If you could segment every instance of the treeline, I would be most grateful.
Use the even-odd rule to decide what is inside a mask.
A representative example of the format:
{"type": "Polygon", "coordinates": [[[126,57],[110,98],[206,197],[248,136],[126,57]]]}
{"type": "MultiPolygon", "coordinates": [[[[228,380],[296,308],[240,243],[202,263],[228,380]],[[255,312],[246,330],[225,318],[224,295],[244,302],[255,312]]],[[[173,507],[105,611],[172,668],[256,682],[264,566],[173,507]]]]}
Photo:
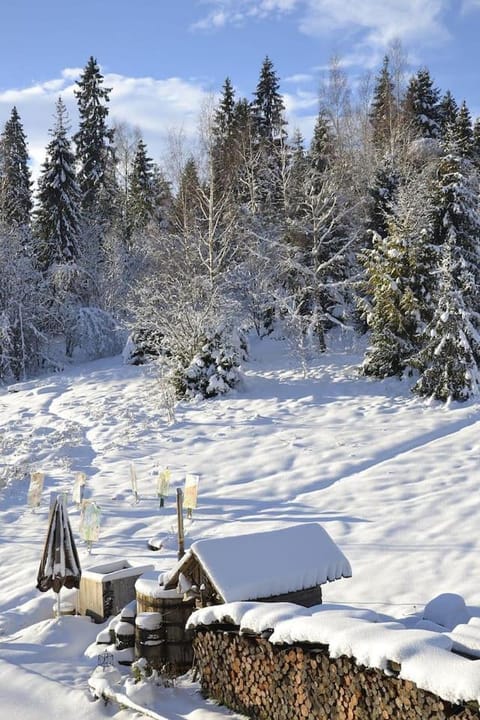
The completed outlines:
{"type": "Polygon", "coordinates": [[[189,154],[179,135],[171,138],[168,168],[154,164],[140,135],[126,126],[111,127],[108,122],[109,91],[95,59],[91,57],[77,83],[78,130],[71,138],[69,123],[61,97],[35,196],[32,192],[26,139],[18,112],[14,107],[0,139],[0,378],[6,381],[61,364],[65,356],[99,357],[119,351],[123,338],[122,328],[130,327],[130,359],[160,358],[167,386],[179,397],[216,395],[237,383],[240,358],[246,350],[241,334],[249,327],[264,335],[280,322],[304,362],[311,351],[326,351],[329,330],[337,325],[356,333],[368,332],[369,342],[361,371],[376,378],[411,375],[414,393],[441,399],[465,399],[477,392],[480,337],[478,180],[480,164],[480,124],[472,122],[466,103],[458,106],[450,91],[442,96],[425,68],[405,82],[398,55],[386,59],[371,88],[366,82],[354,96],[339,62],[333,61],[319,98],[319,113],[308,149],[298,129],[289,132],[279,78],[269,57],[264,60],[252,99],[237,97],[231,80],[226,78],[218,103],[202,109],[197,152],[189,154]]]}

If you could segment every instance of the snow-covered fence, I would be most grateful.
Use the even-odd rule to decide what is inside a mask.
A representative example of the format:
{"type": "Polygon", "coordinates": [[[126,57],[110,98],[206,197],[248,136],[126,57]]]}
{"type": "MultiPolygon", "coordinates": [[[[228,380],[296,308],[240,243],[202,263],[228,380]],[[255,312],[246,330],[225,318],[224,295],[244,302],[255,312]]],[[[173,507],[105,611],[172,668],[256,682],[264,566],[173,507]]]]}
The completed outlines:
{"type": "Polygon", "coordinates": [[[287,604],[273,606],[261,603],[231,603],[221,607],[204,609],[193,614],[188,625],[195,629],[193,644],[203,692],[231,708],[257,720],[272,718],[276,720],[415,720],[443,720],[453,717],[463,720],[479,719],[480,668],[475,662],[452,652],[452,641],[448,634],[408,629],[395,621],[383,620],[370,611],[337,609],[307,615],[308,610],[287,604]]]}

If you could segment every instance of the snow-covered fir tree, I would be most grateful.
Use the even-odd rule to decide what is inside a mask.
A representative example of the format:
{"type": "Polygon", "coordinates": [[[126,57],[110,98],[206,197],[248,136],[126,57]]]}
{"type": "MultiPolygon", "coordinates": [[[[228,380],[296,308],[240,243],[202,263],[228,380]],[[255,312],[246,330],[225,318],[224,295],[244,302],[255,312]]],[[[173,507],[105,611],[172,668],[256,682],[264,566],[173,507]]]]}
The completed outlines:
{"type": "Polygon", "coordinates": [[[104,87],[104,77],[95,58],[90,57],[77,84],[78,88],[74,92],[77,100],[80,120],[78,132],[74,136],[78,166],[78,177],[82,195],[82,207],[90,213],[106,213],[113,190],[109,173],[110,156],[113,151],[113,131],[107,126],[108,108],[110,89],[104,87]]]}
{"type": "Polygon", "coordinates": [[[473,140],[472,138],[473,146],[473,154],[472,158],[478,171],[480,167],[480,118],[477,118],[473,124],[473,140]]]}
{"type": "Polygon", "coordinates": [[[47,367],[55,367],[48,355],[48,340],[51,300],[45,283],[33,260],[25,250],[24,235],[20,226],[0,223],[0,276],[3,280],[0,284],[0,383],[23,379],[28,375],[38,370],[42,363],[47,367]]]}
{"type": "Polygon", "coordinates": [[[287,170],[285,185],[285,210],[287,218],[293,220],[301,214],[305,195],[305,177],[308,172],[309,166],[309,161],[304,146],[304,140],[300,131],[296,129],[293,134],[291,142],[291,150],[289,166],[287,170]]]}
{"type": "Polygon", "coordinates": [[[153,161],[147,154],[147,147],[141,138],[138,142],[133,160],[131,172],[129,177],[127,203],[127,224],[129,237],[135,232],[143,230],[155,216],[157,207],[157,188],[153,161]]]}
{"type": "Polygon", "coordinates": [[[436,294],[436,305],[433,318],[426,328],[423,337],[423,346],[414,360],[414,365],[420,368],[421,375],[412,389],[415,394],[444,401],[451,400],[464,401],[480,390],[480,374],[478,365],[480,354],[479,314],[467,306],[461,285],[471,280],[464,277],[460,261],[456,261],[453,235],[443,246],[441,266],[438,272],[438,284],[436,294]]]}
{"type": "Polygon", "coordinates": [[[234,169],[233,178],[233,194],[239,204],[247,208],[250,215],[256,215],[260,212],[261,190],[261,171],[263,160],[263,147],[259,140],[255,118],[251,105],[246,98],[240,98],[235,104],[234,113],[233,146],[234,150],[233,155],[234,160],[233,165],[234,169]]]}
{"type": "Polygon", "coordinates": [[[69,128],[67,113],[63,100],[59,98],[56,107],[56,117],[54,126],[51,131],[52,138],[46,149],[46,158],[38,181],[37,206],[35,213],[35,253],[41,267],[46,270],[55,264],[72,263],[78,258],[80,249],[81,217],[80,213],[81,203],[81,194],[75,171],[75,159],[68,134],[69,128]]]}
{"type": "Polygon", "coordinates": [[[385,56],[381,70],[377,78],[374,90],[369,116],[372,129],[372,138],[374,146],[383,151],[391,149],[394,136],[398,113],[398,109],[394,92],[394,86],[389,67],[389,57],[385,56]]]}
{"type": "Polygon", "coordinates": [[[447,90],[438,105],[438,111],[441,135],[443,137],[445,137],[447,132],[451,125],[455,123],[459,109],[457,103],[450,90],[447,90]]]}
{"type": "Polygon", "coordinates": [[[235,92],[231,81],[228,76],[224,82],[222,89],[221,97],[214,115],[214,123],[213,130],[215,139],[224,142],[230,139],[234,129],[235,121],[235,92]]]}
{"type": "Polygon", "coordinates": [[[0,221],[9,224],[25,227],[29,225],[32,206],[32,186],[26,137],[20,117],[16,107],[13,107],[9,118],[6,123],[0,139],[0,221]]]}
{"type": "Polygon", "coordinates": [[[408,182],[400,186],[395,202],[385,216],[386,226],[386,236],[374,233],[371,247],[362,253],[366,275],[366,293],[359,303],[370,331],[369,344],[362,367],[363,374],[381,378],[396,375],[400,376],[410,367],[411,359],[418,349],[418,338],[431,316],[430,289],[431,269],[436,265],[437,253],[430,239],[431,207],[429,187],[432,170],[428,167],[421,176],[415,175],[408,182]]]}
{"type": "Polygon", "coordinates": [[[222,88],[222,94],[214,113],[210,141],[216,192],[220,195],[227,193],[238,196],[238,192],[235,187],[239,161],[236,141],[237,125],[235,92],[229,77],[227,77],[222,88]]]}
{"type": "Polygon", "coordinates": [[[415,387],[415,392],[440,398],[464,399],[477,391],[477,370],[480,360],[480,217],[478,203],[478,177],[475,173],[473,163],[464,157],[461,145],[453,137],[446,142],[437,173],[437,180],[433,190],[433,208],[431,232],[432,241],[438,248],[437,280],[431,291],[434,312],[432,321],[425,331],[421,348],[414,365],[419,369],[420,377],[415,387]],[[447,367],[441,385],[434,390],[434,368],[439,368],[438,362],[441,356],[447,367]]]}
{"type": "Polygon", "coordinates": [[[323,175],[329,164],[332,158],[334,145],[331,126],[326,113],[323,109],[318,113],[308,154],[309,167],[308,172],[308,181],[315,193],[320,190],[323,180],[323,175]]]}
{"type": "Polygon", "coordinates": [[[408,86],[404,102],[404,107],[406,116],[406,120],[410,125],[415,136],[425,138],[437,138],[440,134],[440,113],[439,100],[440,92],[434,85],[428,69],[425,68],[418,71],[411,79],[408,86]]]}
{"type": "Polygon", "coordinates": [[[369,189],[369,195],[367,209],[366,225],[367,237],[367,244],[371,243],[373,235],[377,235],[384,239],[387,235],[388,231],[388,219],[392,212],[393,205],[396,197],[400,182],[400,174],[396,166],[396,162],[392,156],[387,154],[382,160],[375,174],[373,183],[369,189]]]}
{"type": "Polygon", "coordinates": [[[186,162],[181,175],[178,190],[172,204],[171,215],[171,220],[174,231],[186,237],[194,233],[197,226],[200,220],[201,210],[201,186],[196,159],[192,155],[186,162]]]}
{"type": "Polygon", "coordinates": [[[264,60],[261,69],[251,108],[254,121],[252,138],[259,158],[255,171],[256,175],[255,181],[259,206],[269,223],[275,215],[283,210],[285,205],[284,184],[285,170],[288,165],[288,149],[284,101],[279,89],[280,85],[279,78],[268,55],[264,60]]]}
{"type": "Polygon", "coordinates": [[[279,78],[275,70],[271,59],[267,56],[264,60],[261,68],[259,77],[252,104],[253,113],[255,118],[260,136],[265,139],[272,141],[279,138],[284,134],[286,122],[284,117],[285,109],[284,101],[279,89],[280,85],[279,78]]]}
{"type": "Polygon", "coordinates": [[[474,141],[472,121],[470,113],[465,101],[463,101],[457,114],[455,121],[449,128],[449,132],[450,140],[453,141],[459,154],[463,158],[473,159],[474,151],[474,141]]]}

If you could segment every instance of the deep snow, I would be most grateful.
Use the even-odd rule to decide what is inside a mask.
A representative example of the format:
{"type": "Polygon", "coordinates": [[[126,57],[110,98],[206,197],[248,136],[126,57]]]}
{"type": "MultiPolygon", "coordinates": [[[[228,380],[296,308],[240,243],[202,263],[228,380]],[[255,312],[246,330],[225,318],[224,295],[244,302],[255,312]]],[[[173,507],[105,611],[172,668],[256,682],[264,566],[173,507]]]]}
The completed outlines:
{"type": "MultiPolygon", "coordinates": [[[[90,700],[86,687],[95,660],[82,654],[100,628],[77,617],[51,621],[54,593],[41,594],[34,588],[47,523],[50,492],[73,487],[75,471],[87,473],[86,497],[94,498],[102,510],[101,535],[90,556],[79,539],[78,546],[82,568],[125,558],[133,565],[154,564],[159,571],[168,571],[176,561],[174,497],[187,472],[200,474],[198,505],[186,527],[186,545],[199,539],[281,528],[304,522],[320,522],[351,562],[354,577],[325,585],[324,601],[362,606],[399,617],[422,612],[424,605],[439,592],[454,592],[463,595],[472,614],[480,615],[480,600],[475,570],[479,543],[477,530],[480,403],[443,405],[412,398],[408,383],[392,379],[378,382],[357,376],[362,348],[349,337],[338,337],[332,350],[309,365],[306,377],[283,341],[270,338],[253,343],[242,389],[218,399],[179,405],[172,426],[158,403],[158,382],[147,367],[123,366],[120,357],[72,367],[63,373],[19,384],[0,394],[0,449],[4,489],[0,491],[0,698],[5,714],[28,720],[45,715],[61,719],[72,706],[82,718],[127,717],[128,713],[90,700]],[[28,471],[44,470],[45,485],[40,508],[34,512],[27,508],[28,471]],[[157,474],[167,466],[172,470],[170,494],[163,509],[158,509],[157,474]],[[135,503],[131,488],[130,463],[135,463],[140,501],[135,503]],[[151,537],[163,538],[161,551],[152,552],[147,545],[151,537]]],[[[170,717],[203,720],[229,716],[226,711],[204,703],[193,687],[177,688],[170,717]]],[[[79,511],[70,503],[69,518],[78,539],[79,511]]]]}

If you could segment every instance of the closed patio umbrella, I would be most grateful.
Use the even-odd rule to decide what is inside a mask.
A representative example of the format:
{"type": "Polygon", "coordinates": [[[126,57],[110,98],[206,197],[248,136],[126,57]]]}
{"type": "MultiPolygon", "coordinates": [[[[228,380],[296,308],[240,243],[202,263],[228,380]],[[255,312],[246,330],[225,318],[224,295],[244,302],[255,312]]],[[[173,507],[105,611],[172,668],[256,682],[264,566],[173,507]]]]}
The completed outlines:
{"type": "Polygon", "coordinates": [[[63,498],[59,497],[56,500],[50,515],[47,534],[37,577],[37,589],[44,593],[52,588],[57,595],[57,603],[58,615],[60,615],[60,592],[62,587],[72,588],[80,586],[81,568],[72,532],[63,498]]]}

